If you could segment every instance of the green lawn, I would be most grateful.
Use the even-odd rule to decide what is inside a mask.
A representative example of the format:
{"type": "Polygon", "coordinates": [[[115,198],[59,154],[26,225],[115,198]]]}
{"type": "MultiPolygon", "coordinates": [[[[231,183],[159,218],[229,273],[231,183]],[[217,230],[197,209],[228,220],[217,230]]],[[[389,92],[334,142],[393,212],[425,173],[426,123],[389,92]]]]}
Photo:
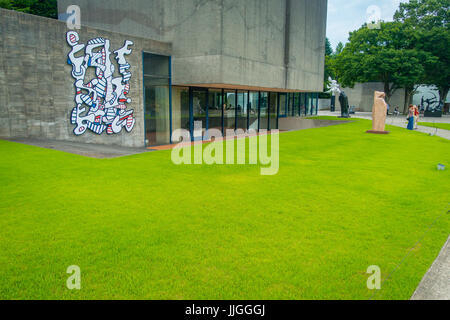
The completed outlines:
{"type": "Polygon", "coordinates": [[[419,122],[418,125],[430,127],[437,128],[441,129],[450,130],[450,123],[441,123],[423,122],[419,122]]]}
{"type": "Polygon", "coordinates": [[[409,299],[448,237],[450,229],[449,200],[450,170],[437,171],[436,166],[440,162],[450,167],[450,141],[391,126],[389,135],[371,135],[364,132],[372,127],[369,121],[353,119],[351,123],[322,128],[280,134],[280,170],[277,176],[261,176],[259,166],[217,165],[172,165],[169,151],[160,151],[114,159],[94,159],[0,140],[0,195],[0,299],[338,299],[409,299]],[[367,269],[371,264],[380,266],[383,278],[390,277],[375,294],[366,287],[367,269]],[[66,268],[71,265],[81,266],[82,290],[69,291],[66,287],[66,268]]]}

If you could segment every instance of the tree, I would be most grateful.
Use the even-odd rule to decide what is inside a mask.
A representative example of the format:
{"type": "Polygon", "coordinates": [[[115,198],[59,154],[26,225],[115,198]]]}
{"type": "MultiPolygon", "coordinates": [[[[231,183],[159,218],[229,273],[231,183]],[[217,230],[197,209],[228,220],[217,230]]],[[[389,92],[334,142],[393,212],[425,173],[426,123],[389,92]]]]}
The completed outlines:
{"type": "Polygon", "coordinates": [[[335,55],[339,55],[343,50],[344,46],[342,42],[341,43],[340,41],[336,47],[335,51],[335,55]]]}
{"type": "Polygon", "coordinates": [[[360,82],[362,83],[375,81],[383,83],[386,96],[386,100],[388,103],[396,90],[400,88],[408,88],[410,94],[416,84],[420,83],[424,76],[425,71],[424,64],[429,64],[434,59],[429,53],[416,49],[411,41],[411,36],[414,31],[406,29],[405,25],[399,22],[381,22],[381,29],[370,29],[365,25],[355,31],[350,33],[349,41],[340,54],[333,61],[333,69],[336,71],[340,84],[346,87],[353,87],[355,83],[360,82]]]}
{"type": "Polygon", "coordinates": [[[22,12],[51,18],[57,19],[57,0],[0,0],[0,7],[3,8],[22,12]]]}
{"type": "Polygon", "coordinates": [[[450,44],[450,0],[411,0],[407,3],[401,3],[399,8],[394,15],[395,20],[403,23],[409,28],[414,30],[415,47],[419,50],[428,52],[436,58],[433,63],[425,63],[425,71],[424,84],[432,85],[436,86],[439,91],[440,100],[444,102],[450,89],[450,56],[449,52],[450,44]]]}
{"type": "Polygon", "coordinates": [[[319,94],[320,98],[331,98],[330,94],[324,92],[329,90],[328,89],[329,80],[327,79],[330,77],[334,78],[334,74],[332,68],[332,64],[330,60],[333,58],[333,50],[330,42],[328,38],[326,38],[325,43],[325,59],[324,80],[324,88],[323,93],[319,94]]]}
{"type": "Polygon", "coordinates": [[[331,56],[333,54],[333,50],[331,46],[331,44],[328,38],[326,36],[325,45],[325,55],[327,56],[331,56]]]}

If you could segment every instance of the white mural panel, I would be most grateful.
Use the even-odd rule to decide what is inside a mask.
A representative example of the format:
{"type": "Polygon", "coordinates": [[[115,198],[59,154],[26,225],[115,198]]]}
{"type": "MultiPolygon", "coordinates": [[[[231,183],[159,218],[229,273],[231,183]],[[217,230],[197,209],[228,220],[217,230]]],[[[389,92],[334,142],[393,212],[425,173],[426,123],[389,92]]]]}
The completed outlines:
{"type": "Polygon", "coordinates": [[[131,99],[127,97],[130,89],[131,67],[125,57],[131,54],[133,42],[126,40],[123,47],[113,52],[119,68],[118,72],[120,76],[115,76],[115,66],[111,59],[110,40],[102,38],[91,39],[85,44],[79,44],[79,34],[75,31],[69,31],[66,35],[67,44],[72,48],[68,55],[68,64],[72,66],[72,75],[76,92],[75,97],[75,105],[71,114],[71,123],[75,126],[74,135],[82,135],[88,130],[100,135],[106,131],[107,134],[118,134],[124,129],[130,133],[135,124],[133,110],[127,108],[127,104],[131,104],[131,99]]]}

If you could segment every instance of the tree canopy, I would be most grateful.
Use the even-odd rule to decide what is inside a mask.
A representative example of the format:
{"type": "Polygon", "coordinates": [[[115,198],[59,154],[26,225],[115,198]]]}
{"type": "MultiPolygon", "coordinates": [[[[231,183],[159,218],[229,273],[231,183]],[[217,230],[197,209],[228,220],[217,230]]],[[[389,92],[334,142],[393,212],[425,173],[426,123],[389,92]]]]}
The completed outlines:
{"type": "Polygon", "coordinates": [[[415,48],[412,38],[413,30],[409,30],[403,23],[397,22],[381,22],[381,29],[371,29],[364,25],[359,29],[350,33],[349,42],[333,62],[333,68],[338,75],[340,84],[346,87],[353,87],[356,82],[370,82],[375,81],[383,83],[387,101],[389,101],[394,92],[400,88],[410,88],[422,80],[425,73],[425,66],[435,62],[435,58],[428,52],[415,48]]]}
{"type": "Polygon", "coordinates": [[[423,80],[423,84],[433,85],[437,87],[439,91],[441,101],[444,101],[450,89],[450,55],[449,51],[450,45],[450,0],[411,0],[406,3],[401,3],[399,8],[394,15],[395,20],[404,24],[408,28],[415,31],[412,36],[416,48],[430,53],[436,58],[433,63],[425,64],[425,76],[423,80]]]}
{"type": "Polygon", "coordinates": [[[58,14],[57,13],[57,0],[0,0],[0,7],[3,8],[22,12],[51,18],[57,19],[58,14]]]}

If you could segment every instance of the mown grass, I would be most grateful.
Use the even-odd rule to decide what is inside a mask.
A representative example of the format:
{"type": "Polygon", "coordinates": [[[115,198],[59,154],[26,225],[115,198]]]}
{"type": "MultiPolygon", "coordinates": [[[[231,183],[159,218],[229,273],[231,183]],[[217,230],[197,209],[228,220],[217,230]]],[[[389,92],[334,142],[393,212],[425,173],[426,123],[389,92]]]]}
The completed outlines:
{"type": "Polygon", "coordinates": [[[365,134],[371,126],[369,121],[353,119],[351,123],[322,128],[280,134],[280,170],[276,176],[261,176],[259,165],[173,165],[170,151],[160,151],[113,159],[94,159],[0,140],[0,200],[0,298],[5,299],[370,299],[409,299],[446,240],[450,232],[449,194],[450,171],[436,171],[437,162],[450,166],[450,141],[390,126],[391,134],[384,136],[365,134]],[[366,269],[371,265],[379,265],[384,279],[389,275],[379,291],[368,290],[366,269]],[[81,290],[70,291],[66,287],[66,268],[77,264],[81,269],[81,290]]]}
{"type": "Polygon", "coordinates": [[[418,125],[429,127],[437,128],[441,129],[450,130],[450,123],[441,123],[423,122],[419,122],[418,125]]]}

